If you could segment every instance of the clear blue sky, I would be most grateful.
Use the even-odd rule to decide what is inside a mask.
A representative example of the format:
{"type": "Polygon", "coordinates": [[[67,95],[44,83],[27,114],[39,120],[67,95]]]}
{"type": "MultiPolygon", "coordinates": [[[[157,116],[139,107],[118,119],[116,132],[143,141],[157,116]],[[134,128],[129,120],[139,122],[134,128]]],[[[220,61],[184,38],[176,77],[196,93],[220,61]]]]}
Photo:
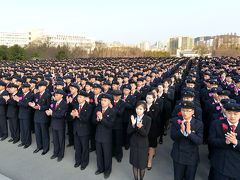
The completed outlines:
{"type": "Polygon", "coordinates": [[[0,5],[1,9],[0,14],[0,32],[5,31],[24,32],[34,28],[42,28],[47,32],[53,33],[74,34],[93,36],[96,40],[111,41],[119,41],[127,43],[136,43],[142,40],[148,40],[152,42],[159,40],[165,40],[170,37],[175,36],[190,36],[194,37],[198,36],[224,34],[234,32],[240,35],[240,15],[239,10],[240,4],[240,0],[163,0],[80,0],[40,0],[36,1],[32,0],[1,0],[0,5]]]}

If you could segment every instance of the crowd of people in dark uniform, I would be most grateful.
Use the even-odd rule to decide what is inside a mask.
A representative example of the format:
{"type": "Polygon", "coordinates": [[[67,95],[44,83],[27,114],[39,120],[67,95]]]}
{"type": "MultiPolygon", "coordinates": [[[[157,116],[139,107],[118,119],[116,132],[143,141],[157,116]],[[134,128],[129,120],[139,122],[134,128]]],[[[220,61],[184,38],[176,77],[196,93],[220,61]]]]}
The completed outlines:
{"type": "MultiPolygon", "coordinates": [[[[41,60],[18,62],[0,62],[0,140],[3,141],[10,137],[9,142],[25,149],[32,145],[32,138],[36,138],[36,148],[33,153],[41,152],[44,156],[50,149],[50,143],[54,143],[51,158],[60,162],[64,157],[65,147],[73,146],[75,150],[75,162],[74,167],[83,170],[88,166],[90,152],[96,152],[96,176],[103,173],[105,179],[111,175],[113,157],[120,163],[123,157],[123,148],[130,149],[130,157],[129,161],[132,166],[133,174],[135,180],[144,178],[145,169],[151,171],[156,151],[156,147],[164,143],[164,138],[169,131],[173,144],[171,155],[173,160],[174,180],[194,180],[199,162],[199,145],[204,144],[208,145],[211,168],[209,172],[209,176],[204,178],[212,180],[239,180],[240,162],[240,127],[238,123],[240,116],[240,58],[227,57],[215,58],[163,58],[141,57],[137,58],[93,58],[54,60],[41,60]]],[[[167,151],[165,155],[170,155],[167,151]]]]}

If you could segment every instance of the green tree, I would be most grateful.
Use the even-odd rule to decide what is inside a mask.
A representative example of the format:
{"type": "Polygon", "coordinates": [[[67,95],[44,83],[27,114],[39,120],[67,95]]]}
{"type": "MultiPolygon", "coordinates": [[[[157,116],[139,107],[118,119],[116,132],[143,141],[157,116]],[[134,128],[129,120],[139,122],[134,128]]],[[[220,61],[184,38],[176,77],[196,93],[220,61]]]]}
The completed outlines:
{"type": "Polygon", "coordinates": [[[64,59],[68,58],[67,53],[63,50],[59,50],[61,51],[58,51],[56,55],[56,59],[64,59]]]}
{"type": "Polygon", "coordinates": [[[8,60],[9,58],[9,50],[7,46],[3,45],[1,45],[0,48],[0,60],[8,60]]]}
{"type": "Polygon", "coordinates": [[[27,58],[26,53],[24,49],[25,48],[23,48],[18,45],[13,45],[15,46],[11,46],[9,49],[9,59],[15,61],[19,60],[23,61],[21,60],[26,60],[27,58]]]}

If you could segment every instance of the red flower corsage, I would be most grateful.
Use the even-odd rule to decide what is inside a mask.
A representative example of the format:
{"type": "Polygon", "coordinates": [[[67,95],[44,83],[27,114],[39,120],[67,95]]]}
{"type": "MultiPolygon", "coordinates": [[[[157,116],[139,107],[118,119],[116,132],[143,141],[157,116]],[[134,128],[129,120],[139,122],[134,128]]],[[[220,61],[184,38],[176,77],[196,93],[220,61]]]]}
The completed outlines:
{"type": "Polygon", "coordinates": [[[178,116],[182,116],[182,113],[180,112],[177,113],[178,116]]]}
{"type": "Polygon", "coordinates": [[[228,128],[228,126],[224,123],[222,123],[222,126],[223,130],[227,130],[228,128]]]}

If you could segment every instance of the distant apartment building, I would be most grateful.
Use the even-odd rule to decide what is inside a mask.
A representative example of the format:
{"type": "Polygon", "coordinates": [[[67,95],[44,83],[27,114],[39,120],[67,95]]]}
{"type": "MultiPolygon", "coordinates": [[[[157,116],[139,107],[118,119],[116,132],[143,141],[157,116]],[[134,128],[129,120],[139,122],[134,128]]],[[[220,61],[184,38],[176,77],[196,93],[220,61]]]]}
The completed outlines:
{"type": "Polygon", "coordinates": [[[61,46],[66,45],[72,48],[76,46],[76,47],[80,47],[85,49],[89,51],[94,49],[95,47],[95,40],[91,38],[83,36],[73,35],[66,35],[58,34],[54,35],[50,34],[45,34],[43,29],[33,29],[26,33],[22,33],[4,32],[0,32],[0,45],[5,45],[9,47],[14,45],[16,44],[23,47],[31,42],[35,41],[48,42],[50,45],[55,46],[61,46]]]}
{"type": "Polygon", "coordinates": [[[235,32],[234,34],[230,33],[232,34],[221,35],[217,35],[214,40],[213,43],[213,48],[214,50],[218,49],[222,47],[226,48],[235,47],[240,47],[240,36],[238,36],[235,32]]]}
{"type": "Polygon", "coordinates": [[[166,51],[167,46],[166,46],[165,42],[158,40],[160,41],[156,41],[155,44],[152,45],[151,48],[153,51],[166,51]]]}
{"type": "Polygon", "coordinates": [[[183,50],[192,50],[194,46],[194,38],[190,37],[171,37],[173,38],[169,38],[167,42],[167,48],[170,53],[171,54],[176,55],[178,49],[183,50]]]}
{"type": "Polygon", "coordinates": [[[212,36],[208,36],[198,37],[194,39],[195,46],[205,44],[208,49],[209,53],[213,55],[217,55],[219,53],[216,53],[216,52],[228,49],[235,49],[235,47],[240,47],[240,35],[239,37],[236,33],[234,33],[223,35],[212,36]]]}
{"type": "Polygon", "coordinates": [[[144,41],[140,42],[140,49],[147,51],[147,50],[151,50],[151,43],[148,41],[144,41]]]}
{"type": "Polygon", "coordinates": [[[202,45],[203,44],[207,45],[208,49],[209,48],[213,46],[213,42],[215,38],[215,36],[205,36],[201,37],[198,37],[194,39],[194,44],[197,45],[202,45]]]}

